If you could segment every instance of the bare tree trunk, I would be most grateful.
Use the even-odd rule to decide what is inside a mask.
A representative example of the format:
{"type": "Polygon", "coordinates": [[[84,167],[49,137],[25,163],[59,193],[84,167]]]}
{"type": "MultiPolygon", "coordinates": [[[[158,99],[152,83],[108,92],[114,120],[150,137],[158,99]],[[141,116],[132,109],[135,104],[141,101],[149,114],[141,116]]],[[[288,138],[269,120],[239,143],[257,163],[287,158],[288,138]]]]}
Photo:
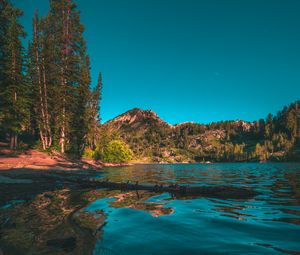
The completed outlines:
{"type": "Polygon", "coordinates": [[[13,150],[14,150],[14,142],[13,135],[11,132],[10,137],[10,149],[13,150]]]}
{"type": "Polygon", "coordinates": [[[38,23],[37,25],[38,20],[36,18],[34,22],[34,27],[35,47],[35,52],[36,64],[38,80],[38,87],[40,103],[40,113],[41,115],[39,117],[41,124],[39,124],[40,134],[40,138],[42,142],[43,146],[43,149],[46,149],[48,146],[47,136],[46,131],[47,130],[46,125],[45,116],[44,105],[41,76],[40,63],[39,48],[38,50],[39,45],[37,27],[38,23]]]}
{"type": "Polygon", "coordinates": [[[62,21],[64,44],[62,53],[62,57],[63,63],[61,69],[61,83],[63,90],[63,96],[62,117],[61,136],[60,140],[61,150],[62,153],[65,153],[66,135],[66,124],[67,126],[66,119],[66,97],[67,83],[67,79],[65,75],[65,72],[67,69],[68,46],[69,26],[69,13],[70,11],[67,5],[67,16],[66,18],[65,11],[65,7],[64,5],[62,16],[63,16],[62,21]]]}
{"type": "Polygon", "coordinates": [[[18,145],[18,135],[16,134],[14,134],[14,149],[17,149],[18,145]]]}
{"type": "MultiPolygon", "coordinates": [[[[16,86],[16,55],[13,49],[12,51],[12,73],[13,73],[12,77],[11,77],[15,84],[16,86]]],[[[11,132],[10,141],[10,147],[13,151],[14,150],[17,148],[17,135],[15,131],[13,131],[11,132]]],[[[13,100],[16,104],[18,98],[17,97],[17,92],[15,87],[14,89],[13,96],[13,100]]]]}
{"type": "Polygon", "coordinates": [[[61,153],[65,153],[65,139],[66,133],[65,135],[66,130],[65,129],[66,123],[66,119],[65,102],[65,97],[63,100],[62,118],[61,137],[61,142],[60,140],[61,146],[61,153]]]}
{"type": "Polygon", "coordinates": [[[16,150],[18,146],[17,147],[18,143],[18,139],[17,139],[18,137],[16,133],[12,132],[11,131],[10,138],[10,149],[12,150],[16,150]]]}
{"type": "Polygon", "coordinates": [[[46,75],[44,61],[44,57],[42,60],[43,78],[44,90],[45,108],[46,125],[47,133],[47,137],[48,139],[47,144],[49,148],[52,144],[52,134],[49,119],[48,102],[47,88],[46,75]]]}
{"type": "Polygon", "coordinates": [[[40,133],[40,137],[42,144],[43,150],[46,150],[45,138],[44,137],[43,133],[42,133],[40,125],[39,126],[40,133]]]}

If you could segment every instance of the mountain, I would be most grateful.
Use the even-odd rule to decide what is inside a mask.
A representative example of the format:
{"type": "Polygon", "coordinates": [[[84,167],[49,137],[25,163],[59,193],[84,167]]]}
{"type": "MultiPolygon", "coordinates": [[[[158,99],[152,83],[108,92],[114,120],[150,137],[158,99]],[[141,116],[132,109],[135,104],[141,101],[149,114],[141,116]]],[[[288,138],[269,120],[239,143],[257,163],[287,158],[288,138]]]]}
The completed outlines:
{"type": "Polygon", "coordinates": [[[134,109],[128,111],[122,114],[107,122],[106,125],[112,125],[117,129],[124,129],[128,128],[131,129],[145,129],[157,127],[158,128],[172,128],[172,125],[169,124],[160,118],[154,111],[150,110],[142,110],[138,108],[134,108],[134,109]]]}
{"type": "Polygon", "coordinates": [[[171,125],[159,117],[154,111],[135,108],[126,112],[103,124],[101,132],[113,134],[112,137],[117,137],[123,140],[129,145],[138,161],[159,162],[186,162],[209,161],[254,161],[258,160],[263,161],[271,159],[278,160],[299,159],[299,155],[294,155],[299,149],[298,144],[300,133],[298,138],[295,132],[299,129],[300,125],[297,126],[297,121],[300,122],[300,112],[298,108],[298,103],[294,103],[280,111],[276,116],[268,115],[267,119],[262,119],[253,122],[249,122],[241,120],[229,121],[224,121],[207,124],[200,124],[191,122],[187,122],[171,125]]]}

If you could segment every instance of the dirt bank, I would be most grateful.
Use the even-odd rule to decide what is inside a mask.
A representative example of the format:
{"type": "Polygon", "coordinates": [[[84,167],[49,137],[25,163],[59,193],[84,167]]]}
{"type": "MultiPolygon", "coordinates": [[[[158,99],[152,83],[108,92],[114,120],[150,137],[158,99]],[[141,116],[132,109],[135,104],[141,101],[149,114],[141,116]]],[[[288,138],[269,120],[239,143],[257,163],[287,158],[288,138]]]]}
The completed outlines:
{"type": "Polygon", "coordinates": [[[40,170],[44,169],[48,170],[52,169],[61,170],[95,170],[99,169],[103,167],[103,163],[84,159],[78,160],[71,159],[56,152],[52,152],[51,154],[34,150],[29,150],[24,152],[18,153],[7,150],[2,150],[0,153],[0,170],[6,170],[26,168],[27,169],[36,169],[40,170]]]}

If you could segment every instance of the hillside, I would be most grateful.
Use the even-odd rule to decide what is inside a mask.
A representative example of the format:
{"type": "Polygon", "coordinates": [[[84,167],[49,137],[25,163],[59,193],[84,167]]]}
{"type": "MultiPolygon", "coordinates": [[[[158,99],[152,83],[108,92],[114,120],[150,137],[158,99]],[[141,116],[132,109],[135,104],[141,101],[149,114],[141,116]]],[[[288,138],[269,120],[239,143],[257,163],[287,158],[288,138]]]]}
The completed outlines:
{"type": "Polygon", "coordinates": [[[119,137],[129,145],[138,161],[161,162],[182,162],[217,161],[257,161],[274,160],[278,161],[289,160],[299,160],[299,147],[298,126],[294,127],[293,122],[296,126],[299,119],[299,111],[295,103],[286,108],[275,116],[270,115],[265,119],[261,119],[257,121],[249,122],[241,120],[216,122],[209,124],[200,124],[189,122],[182,123],[175,125],[171,125],[164,121],[154,111],[135,108],[126,112],[107,122],[101,128],[102,132],[106,134],[109,133],[111,137],[119,137]]]}

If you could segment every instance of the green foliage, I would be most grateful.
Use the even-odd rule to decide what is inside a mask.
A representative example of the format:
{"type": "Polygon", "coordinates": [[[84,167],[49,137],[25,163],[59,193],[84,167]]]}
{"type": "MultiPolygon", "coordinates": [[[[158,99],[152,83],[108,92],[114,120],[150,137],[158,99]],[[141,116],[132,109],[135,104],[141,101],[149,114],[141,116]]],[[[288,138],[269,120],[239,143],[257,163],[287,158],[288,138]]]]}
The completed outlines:
{"type": "Polygon", "coordinates": [[[102,133],[100,129],[100,102],[102,94],[102,74],[100,73],[99,75],[97,84],[94,89],[93,89],[89,95],[89,106],[86,108],[85,115],[87,126],[87,131],[86,140],[87,146],[91,149],[95,149],[97,145],[97,140],[99,140],[99,134],[101,134],[102,133]]]}
{"type": "Polygon", "coordinates": [[[127,162],[132,159],[133,155],[133,153],[129,147],[126,143],[120,140],[113,140],[107,144],[101,151],[98,149],[96,150],[95,155],[96,159],[99,157],[103,162],[118,163],[123,163],[127,162]]]}
{"type": "Polygon", "coordinates": [[[83,153],[83,157],[89,159],[94,159],[95,157],[95,150],[94,152],[91,148],[87,147],[87,149],[86,147],[83,153]]]}
{"type": "Polygon", "coordinates": [[[99,124],[99,105],[102,84],[101,82],[93,89],[90,88],[91,83],[90,70],[90,61],[87,54],[86,43],[83,37],[84,28],[80,20],[80,12],[78,11],[74,0],[66,1],[58,1],[50,0],[50,8],[49,12],[45,17],[41,17],[36,13],[33,22],[33,38],[29,45],[28,50],[29,67],[28,76],[33,89],[32,94],[32,116],[31,129],[36,130],[44,150],[53,146],[53,142],[57,140],[61,152],[67,152],[79,157],[83,154],[86,146],[92,149],[95,149],[97,131],[99,124]]]}
{"type": "Polygon", "coordinates": [[[4,0],[0,2],[0,19],[1,23],[0,34],[0,128],[9,135],[10,139],[11,149],[17,149],[18,145],[18,136],[22,131],[22,130],[28,126],[29,112],[29,87],[24,75],[26,60],[23,48],[21,42],[21,38],[26,36],[25,35],[24,31],[18,20],[22,13],[22,11],[13,7],[9,1],[4,0]]]}

